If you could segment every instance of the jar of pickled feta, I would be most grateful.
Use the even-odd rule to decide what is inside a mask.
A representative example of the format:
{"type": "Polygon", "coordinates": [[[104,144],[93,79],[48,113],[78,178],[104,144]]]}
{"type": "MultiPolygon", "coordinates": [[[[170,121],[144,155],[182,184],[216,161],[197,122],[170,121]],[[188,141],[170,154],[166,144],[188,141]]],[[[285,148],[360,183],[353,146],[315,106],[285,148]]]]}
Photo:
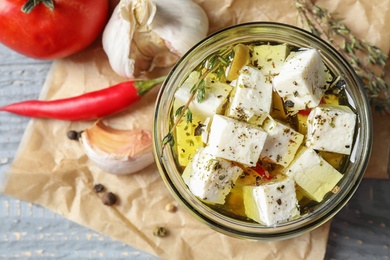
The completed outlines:
{"type": "Polygon", "coordinates": [[[359,79],[349,64],[330,44],[303,30],[289,25],[267,22],[254,22],[230,27],[208,36],[183,56],[171,71],[162,86],[156,101],[154,131],[154,150],[157,166],[167,187],[176,199],[192,216],[216,231],[235,237],[259,240],[287,239],[315,229],[329,220],[345,205],[354,193],[362,179],[369,159],[372,143],[372,123],[370,107],[359,79]]]}

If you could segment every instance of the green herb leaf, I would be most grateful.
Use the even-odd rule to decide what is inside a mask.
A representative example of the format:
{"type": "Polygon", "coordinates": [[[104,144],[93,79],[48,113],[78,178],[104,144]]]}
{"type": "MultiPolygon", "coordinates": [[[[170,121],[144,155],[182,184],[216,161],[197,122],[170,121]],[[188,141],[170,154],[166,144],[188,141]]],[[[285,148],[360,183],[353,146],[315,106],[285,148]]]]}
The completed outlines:
{"type": "Polygon", "coordinates": [[[206,69],[211,70],[213,70],[218,64],[217,59],[218,61],[218,56],[216,55],[217,56],[212,56],[208,61],[206,65],[206,69]]]}
{"type": "Polygon", "coordinates": [[[197,100],[200,104],[204,99],[206,94],[205,86],[205,82],[203,79],[199,84],[197,89],[198,89],[197,96],[197,100]]]}
{"type": "Polygon", "coordinates": [[[182,106],[181,106],[177,109],[175,113],[175,117],[180,116],[182,112],[185,107],[184,105],[182,106]]]}
{"type": "Polygon", "coordinates": [[[219,62],[225,66],[228,66],[229,65],[229,61],[224,59],[223,57],[218,56],[218,58],[219,62]]]}
{"type": "Polygon", "coordinates": [[[217,77],[220,81],[222,78],[225,74],[224,68],[220,67],[219,67],[216,72],[217,77]]]}
{"type": "Polygon", "coordinates": [[[194,84],[190,91],[190,94],[194,94],[197,90],[198,84],[194,84]]]}
{"type": "Polygon", "coordinates": [[[186,112],[186,122],[188,123],[192,123],[192,111],[188,108],[186,112]]]}
{"type": "Polygon", "coordinates": [[[172,147],[173,147],[175,143],[174,140],[172,133],[168,133],[163,139],[162,141],[162,145],[165,146],[167,144],[168,144],[172,147]]]}

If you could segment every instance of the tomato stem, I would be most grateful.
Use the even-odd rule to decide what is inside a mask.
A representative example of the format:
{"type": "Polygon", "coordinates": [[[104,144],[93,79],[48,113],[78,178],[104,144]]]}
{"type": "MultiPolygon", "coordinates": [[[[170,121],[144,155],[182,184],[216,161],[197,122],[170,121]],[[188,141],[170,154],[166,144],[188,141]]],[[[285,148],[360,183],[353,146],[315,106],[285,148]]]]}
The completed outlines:
{"type": "Polygon", "coordinates": [[[31,12],[39,3],[42,3],[48,8],[52,11],[54,10],[54,5],[53,0],[28,0],[23,6],[21,9],[21,11],[27,14],[31,12]]]}

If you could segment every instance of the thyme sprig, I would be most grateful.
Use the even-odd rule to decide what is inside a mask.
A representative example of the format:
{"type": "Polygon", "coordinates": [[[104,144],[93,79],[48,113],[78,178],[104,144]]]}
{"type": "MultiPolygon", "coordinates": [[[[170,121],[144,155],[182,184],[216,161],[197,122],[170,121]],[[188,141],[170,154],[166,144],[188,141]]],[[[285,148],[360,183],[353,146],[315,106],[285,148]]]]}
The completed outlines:
{"type": "Polygon", "coordinates": [[[390,90],[388,85],[384,79],[384,70],[387,64],[387,55],[377,47],[365,40],[360,39],[354,35],[348,27],[342,23],[342,19],[336,17],[326,9],[314,4],[311,0],[297,0],[295,4],[304,27],[308,28],[312,33],[328,42],[332,43],[335,48],[347,59],[357,74],[361,79],[368,97],[373,107],[380,111],[384,111],[390,114],[390,90]]]}
{"type": "Polygon", "coordinates": [[[192,113],[189,107],[192,101],[196,98],[199,104],[206,98],[206,77],[211,74],[214,73],[219,81],[225,76],[225,71],[231,60],[234,55],[233,46],[229,46],[216,53],[212,54],[194,69],[202,74],[201,75],[190,91],[190,96],[188,100],[185,105],[180,107],[176,109],[175,114],[175,121],[168,134],[163,138],[162,143],[162,151],[168,143],[172,147],[175,143],[173,133],[174,129],[176,128],[183,117],[186,116],[186,123],[192,123],[192,113]]]}

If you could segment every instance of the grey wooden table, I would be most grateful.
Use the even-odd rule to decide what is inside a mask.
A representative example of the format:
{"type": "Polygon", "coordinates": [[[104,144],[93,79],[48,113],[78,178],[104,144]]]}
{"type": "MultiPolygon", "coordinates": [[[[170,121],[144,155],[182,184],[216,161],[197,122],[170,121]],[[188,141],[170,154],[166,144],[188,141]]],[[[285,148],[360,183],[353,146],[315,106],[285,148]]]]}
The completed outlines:
{"type": "MultiPolygon", "coordinates": [[[[46,258],[79,259],[158,259],[146,253],[81,226],[70,221],[44,208],[0,194],[0,258],[5,259],[39,259],[46,258]]],[[[332,221],[325,259],[390,259],[390,180],[380,180],[364,179],[356,194],[341,212],[332,221]]],[[[24,57],[0,45],[0,106],[9,103],[29,99],[36,99],[39,95],[42,86],[51,64],[49,61],[40,61],[24,57]]],[[[13,159],[29,119],[0,112],[0,180],[13,159]]]]}

